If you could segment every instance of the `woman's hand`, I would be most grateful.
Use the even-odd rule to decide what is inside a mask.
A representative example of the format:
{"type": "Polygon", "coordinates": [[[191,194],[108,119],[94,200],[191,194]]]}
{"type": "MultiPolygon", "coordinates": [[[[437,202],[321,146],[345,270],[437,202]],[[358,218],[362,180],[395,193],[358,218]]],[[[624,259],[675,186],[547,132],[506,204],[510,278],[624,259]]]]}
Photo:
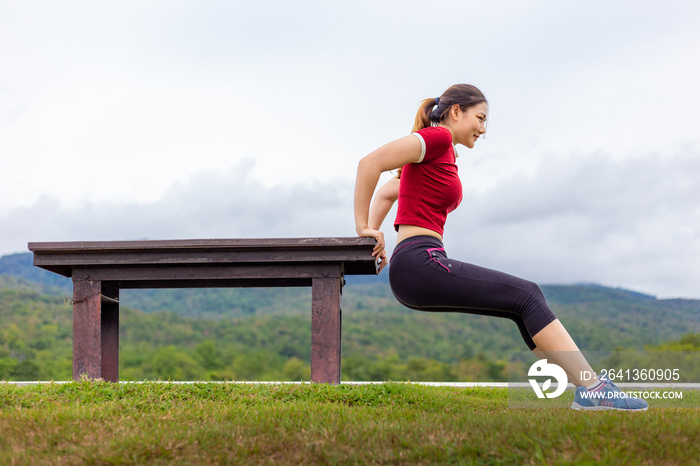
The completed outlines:
{"type": "Polygon", "coordinates": [[[387,257],[385,247],[385,242],[383,233],[381,231],[372,229],[368,227],[358,230],[358,235],[364,237],[373,237],[377,242],[373,250],[372,255],[376,259],[379,266],[379,273],[387,264],[387,257]]]}

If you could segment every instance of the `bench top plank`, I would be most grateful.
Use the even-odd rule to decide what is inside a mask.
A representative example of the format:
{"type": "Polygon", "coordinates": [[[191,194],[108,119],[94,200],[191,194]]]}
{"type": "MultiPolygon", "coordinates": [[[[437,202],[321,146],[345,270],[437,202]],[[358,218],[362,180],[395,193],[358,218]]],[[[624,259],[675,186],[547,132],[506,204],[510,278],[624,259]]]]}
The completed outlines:
{"type": "Polygon", "coordinates": [[[138,267],[169,266],[185,264],[195,266],[199,265],[206,266],[214,264],[266,264],[272,267],[276,264],[309,263],[342,263],[346,274],[378,274],[377,265],[371,254],[376,240],[366,237],[323,237],[319,238],[258,238],[236,239],[197,239],[175,240],[60,242],[30,242],[27,248],[34,253],[34,265],[71,278],[74,267],[138,267]]]}
{"type": "Polygon", "coordinates": [[[228,249],[292,249],[349,248],[354,247],[365,248],[370,245],[374,246],[375,239],[367,237],[313,237],[311,238],[237,238],[203,239],[151,240],[107,241],[77,241],[55,242],[29,242],[29,249],[34,252],[71,251],[146,250],[188,249],[186,250],[207,249],[223,250],[228,249]]]}

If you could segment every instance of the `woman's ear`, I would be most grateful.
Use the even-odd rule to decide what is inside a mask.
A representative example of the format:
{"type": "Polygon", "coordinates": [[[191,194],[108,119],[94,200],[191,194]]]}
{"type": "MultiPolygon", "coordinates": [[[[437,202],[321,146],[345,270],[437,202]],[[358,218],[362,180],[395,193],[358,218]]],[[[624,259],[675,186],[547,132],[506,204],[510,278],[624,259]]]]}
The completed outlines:
{"type": "Polygon", "coordinates": [[[461,110],[460,106],[458,104],[454,104],[450,109],[450,115],[456,120],[457,120],[460,114],[461,110]]]}

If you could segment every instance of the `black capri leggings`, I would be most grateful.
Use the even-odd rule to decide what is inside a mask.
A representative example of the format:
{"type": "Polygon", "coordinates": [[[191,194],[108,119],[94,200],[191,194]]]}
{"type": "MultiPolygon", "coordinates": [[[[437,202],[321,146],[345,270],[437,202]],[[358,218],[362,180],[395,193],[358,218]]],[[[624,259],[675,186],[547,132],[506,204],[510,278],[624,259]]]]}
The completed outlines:
{"type": "Polygon", "coordinates": [[[413,236],[398,244],[391,258],[389,276],[392,291],[397,300],[408,308],[425,311],[470,313],[511,319],[517,324],[524,340],[531,350],[537,348],[531,337],[557,318],[549,307],[539,286],[534,283],[507,274],[448,258],[441,241],[431,236],[413,236]]]}

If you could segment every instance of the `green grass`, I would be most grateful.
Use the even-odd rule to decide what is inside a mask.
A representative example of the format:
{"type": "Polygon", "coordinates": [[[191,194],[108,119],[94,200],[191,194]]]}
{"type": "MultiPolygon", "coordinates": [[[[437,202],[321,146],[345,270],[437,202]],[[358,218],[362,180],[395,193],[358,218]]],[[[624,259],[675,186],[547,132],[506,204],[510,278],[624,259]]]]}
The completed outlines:
{"type": "Polygon", "coordinates": [[[572,463],[635,464],[683,464],[700,459],[700,409],[651,409],[646,413],[579,412],[568,409],[508,409],[506,389],[434,387],[394,383],[371,385],[268,385],[204,383],[190,384],[145,383],[141,384],[113,384],[101,382],[80,382],[76,383],[26,386],[0,385],[0,464],[496,464],[568,464],[572,463]]]}

